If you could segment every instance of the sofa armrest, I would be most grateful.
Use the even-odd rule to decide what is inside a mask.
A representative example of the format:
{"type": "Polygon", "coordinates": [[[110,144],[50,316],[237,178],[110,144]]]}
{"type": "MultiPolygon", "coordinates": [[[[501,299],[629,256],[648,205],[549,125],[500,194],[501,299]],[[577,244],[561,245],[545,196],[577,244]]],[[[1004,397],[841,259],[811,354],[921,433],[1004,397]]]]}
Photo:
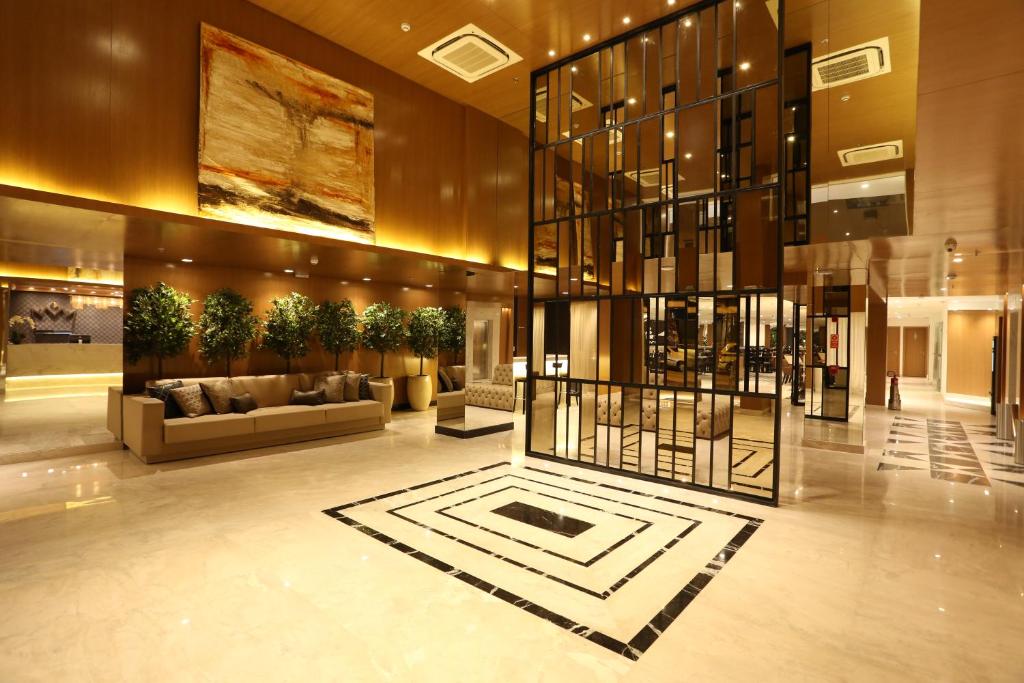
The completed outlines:
{"type": "Polygon", "coordinates": [[[148,463],[148,458],[160,454],[163,446],[163,432],[165,404],[158,399],[139,396],[125,396],[123,400],[123,442],[139,457],[148,463]]]}
{"type": "Polygon", "coordinates": [[[390,383],[379,383],[371,381],[369,384],[372,398],[375,400],[382,403],[384,408],[384,422],[389,423],[391,419],[394,391],[394,386],[390,383]]]}
{"type": "Polygon", "coordinates": [[[119,442],[123,440],[123,388],[112,386],[108,388],[106,422],[107,428],[119,442]]]}

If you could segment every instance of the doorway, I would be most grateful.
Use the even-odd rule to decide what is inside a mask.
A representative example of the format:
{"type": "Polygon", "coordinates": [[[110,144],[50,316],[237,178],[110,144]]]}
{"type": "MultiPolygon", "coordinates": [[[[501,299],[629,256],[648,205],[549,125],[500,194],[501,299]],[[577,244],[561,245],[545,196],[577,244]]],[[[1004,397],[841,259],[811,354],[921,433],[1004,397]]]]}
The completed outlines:
{"type": "Polygon", "coordinates": [[[902,339],[901,327],[887,327],[887,348],[886,371],[901,375],[902,339]]]}
{"type": "Polygon", "coordinates": [[[928,371],[929,327],[904,327],[902,345],[902,373],[903,377],[926,378],[928,371]]]}

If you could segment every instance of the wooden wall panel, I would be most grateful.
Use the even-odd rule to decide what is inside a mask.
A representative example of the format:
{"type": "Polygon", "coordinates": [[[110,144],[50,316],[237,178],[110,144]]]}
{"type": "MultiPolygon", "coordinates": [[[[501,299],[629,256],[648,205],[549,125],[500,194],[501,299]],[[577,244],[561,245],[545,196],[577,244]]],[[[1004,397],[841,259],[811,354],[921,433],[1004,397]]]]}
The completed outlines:
{"type": "Polygon", "coordinates": [[[866,374],[865,401],[867,405],[881,406],[886,404],[886,396],[887,378],[886,374],[888,333],[887,332],[887,302],[873,295],[868,297],[866,348],[866,374]]]}
{"type": "Polygon", "coordinates": [[[948,313],[947,340],[947,381],[946,390],[951,393],[986,397],[990,395],[991,387],[991,353],[992,337],[998,333],[998,316],[995,312],[981,311],[952,311],[948,313]]]}
{"type": "Polygon", "coordinates": [[[40,0],[36,2],[4,2],[0,8],[0,81],[5,96],[0,104],[0,182],[187,214],[196,214],[199,59],[199,27],[204,21],[372,92],[375,98],[375,177],[378,244],[456,258],[526,267],[526,137],[507,125],[431,91],[244,0],[156,0],[142,4],[125,0],[40,0]],[[494,187],[508,188],[501,198],[521,196],[522,208],[501,208],[500,231],[494,187]],[[492,190],[466,198],[467,161],[473,164],[472,188],[488,184],[492,190]],[[483,217],[466,224],[465,216],[483,217]]]}
{"type": "MultiPolygon", "coordinates": [[[[191,311],[197,323],[203,308],[202,301],[206,295],[224,286],[231,286],[253,301],[256,314],[262,318],[269,308],[272,299],[295,291],[311,297],[317,303],[326,299],[350,298],[357,312],[361,313],[371,302],[386,300],[408,311],[420,306],[458,305],[465,308],[465,297],[451,292],[420,289],[404,290],[398,286],[358,282],[342,285],[333,278],[302,278],[230,268],[206,267],[191,264],[187,266],[139,259],[126,259],[125,291],[162,281],[189,294],[196,300],[191,311]]],[[[194,338],[188,353],[164,361],[164,377],[224,376],[224,368],[219,364],[210,367],[198,354],[198,340],[194,338]]],[[[396,380],[396,405],[406,404],[406,376],[418,373],[419,360],[407,349],[385,356],[385,373],[396,380]]],[[[285,361],[271,352],[254,348],[248,357],[232,363],[232,375],[284,373],[285,361]]],[[[292,372],[312,372],[334,368],[334,358],[313,341],[309,356],[292,361],[292,372]]],[[[379,375],[379,354],[361,349],[351,354],[342,354],[340,367],[374,375],[379,375]]],[[[144,360],[136,365],[125,364],[125,391],[138,391],[147,379],[156,378],[156,361],[144,360]]],[[[436,375],[436,361],[427,361],[424,367],[427,374],[436,375]]]]}

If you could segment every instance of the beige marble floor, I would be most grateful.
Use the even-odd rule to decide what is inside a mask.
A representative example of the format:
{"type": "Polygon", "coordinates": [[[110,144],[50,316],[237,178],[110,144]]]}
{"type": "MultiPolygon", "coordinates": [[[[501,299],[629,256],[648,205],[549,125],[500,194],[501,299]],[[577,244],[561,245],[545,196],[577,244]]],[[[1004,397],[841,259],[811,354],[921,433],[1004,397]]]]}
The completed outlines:
{"type": "Polygon", "coordinates": [[[56,395],[51,391],[40,391],[13,397],[11,392],[4,398],[0,398],[0,464],[5,464],[51,457],[58,451],[86,452],[107,450],[113,446],[113,437],[106,429],[107,396],[105,390],[83,395],[56,395]]]}
{"type": "MultiPolygon", "coordinates": [[[[637,662],[628,660],[401,553],[322,514],[322,510],[498,462],[523,463],[521,414],[515,432],[462,441],[432,434],[432,414],[399,413],[387,432],[148,467],[121,450],[0,467],[0,681],[192,681],[281,680],[408,681],[951,680],[1023,680],[1024,664],[1024,489],[997,483],[985,488],[932,480],[926,473],[877,471],[894,413],[869,408],[864,415],[868,449],[865,455],[801,448],[800,420],[792,413],[784,420],[781,506],[776,509],[590,472],[587,478],[764,519],[756,533],[637,662]]],[[[922,389],[904,393],[904,413],[981,424],[990,421],[985,412],[942,403],[922,389]]],[[[628,603],[615,605],[629,621],[628,603]]],[[[424,547],[437,542],[424,532],[424,547]]],[[[581,470],[554,465],[570,475],[581,470]]]]}

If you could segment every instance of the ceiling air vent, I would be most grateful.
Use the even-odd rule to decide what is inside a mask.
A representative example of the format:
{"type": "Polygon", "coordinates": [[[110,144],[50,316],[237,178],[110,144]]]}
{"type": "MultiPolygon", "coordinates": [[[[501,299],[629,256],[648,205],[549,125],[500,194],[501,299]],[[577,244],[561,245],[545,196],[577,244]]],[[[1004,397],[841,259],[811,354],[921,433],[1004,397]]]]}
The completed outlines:
{"type": "Polygon", "coordinates": [[[837,152],[840,161],[843,167],[903,158],[903,147],[902,140],[895,140],[886,142],[841,150],[837,152]]]}
{"type": "MultiPolygon", "coordinates": [[[[547,121],[548,111],[548,106],[547,87],[538,89],[536,97],[536,119],[544,124],[547,121]]],[[[571,92],[572,111],[576,112],[594,105],[594,104],[574,91],[571,92]]]]}
{"type": "Polygon", "coordinates": [[[812,62],[812,89],[816,91],[861,80],[891,72],[891,63],[888,38],[884,37],[873,41],[828,54],[812,62]]]}
{"type": "Polygon", "coordinates": [[[420,51],[419,55],[471,83],[517,62],[521,61],[521,57],[473,24],[468,24],[420,51]]]}

